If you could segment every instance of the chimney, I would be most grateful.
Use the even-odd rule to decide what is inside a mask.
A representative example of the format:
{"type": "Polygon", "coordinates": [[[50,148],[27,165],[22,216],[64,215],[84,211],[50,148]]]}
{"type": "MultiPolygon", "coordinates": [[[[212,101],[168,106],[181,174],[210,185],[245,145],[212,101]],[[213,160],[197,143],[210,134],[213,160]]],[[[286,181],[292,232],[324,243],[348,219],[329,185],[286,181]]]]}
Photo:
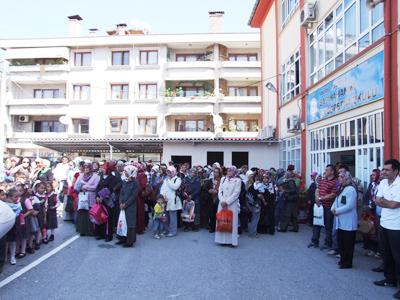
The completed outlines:
{"type": "Polygon", "coordinates": [[[92,28],[90,29],[89,30],[89,36],[96,36],[98,31],[98,29],[96,28],[92,28]]]}
{"type": "Polygon", "coordinates": [[[126,23],[122,23],[120,24],[116,24],[116,35],[126,35],[127,24],[126,23]]]}
{"type": "Polygon", "coordinates": [[[213,33],[222,33],[223,31],[223,20],[224,12],[222,11],[210,11],[209,14],[209,20],[210,32],[213,33]]]}
{"type": "Polygon", "coordinates": [[[80,30],[81,24],[80,24],[83,19],[78,15],[74,15],[72,16],[68,16],[69,22],[69,36],[72,37],[79,37],[80,35],[80,30]]]}

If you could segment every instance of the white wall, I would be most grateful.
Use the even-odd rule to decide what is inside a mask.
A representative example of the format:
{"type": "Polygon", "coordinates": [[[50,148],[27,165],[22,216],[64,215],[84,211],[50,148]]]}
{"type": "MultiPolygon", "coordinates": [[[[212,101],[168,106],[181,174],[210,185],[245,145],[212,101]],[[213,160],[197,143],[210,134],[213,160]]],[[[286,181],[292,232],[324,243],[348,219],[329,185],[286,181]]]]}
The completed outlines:
{"type": "Polygon", "coordinates": [[[167,162],[171,160],[171,156],[178,155],[192,156],[192,165],[205,165],[207,162],[207,151],[224,151],[224,165],[228,166],[232,164],[232,151],[249,151],[249,167],[257,167],[262,168],[279,167],[279,148],[277,144],[270,145],[257,143],[182,143],[184,142],[176,143],[172,143],[164,142],[162,162],[167,162]]]}

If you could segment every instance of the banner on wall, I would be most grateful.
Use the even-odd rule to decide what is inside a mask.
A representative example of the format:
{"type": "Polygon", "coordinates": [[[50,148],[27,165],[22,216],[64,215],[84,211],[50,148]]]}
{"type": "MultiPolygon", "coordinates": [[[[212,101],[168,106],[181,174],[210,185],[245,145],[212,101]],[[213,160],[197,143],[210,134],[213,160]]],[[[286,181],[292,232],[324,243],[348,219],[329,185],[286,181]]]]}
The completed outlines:
{"type": "Polygon", "coordinates": [[[365,61],[355,67],[307,96],[307,125],[333,116],[380,99],[384,97],[384,53],[382,51],[365,61]]]}

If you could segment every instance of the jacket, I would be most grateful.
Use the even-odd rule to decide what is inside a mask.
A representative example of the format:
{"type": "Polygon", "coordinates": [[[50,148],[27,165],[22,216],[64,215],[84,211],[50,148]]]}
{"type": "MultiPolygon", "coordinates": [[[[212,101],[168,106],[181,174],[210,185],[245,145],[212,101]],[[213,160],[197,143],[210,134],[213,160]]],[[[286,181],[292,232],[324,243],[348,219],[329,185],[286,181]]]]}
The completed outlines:
{"type": "Polygon", "coordinates": [[[167,201],[167,205],[166,210],[169,211],[174,211],[181,210],[182,208],[182,203],[180,198],[176,195],[176,191],[178,190],[182,183],[182,180],[177,176],[172,177],[174,178],[166,178],[163,183],[161,187],[160,194],[164,196],[165,200],[167,201]]]}
{"type": "Polygon", "coordinates": [[[336,229],[340,229],[348,231],[356,231],[358,227],[357,204],[357,192],[353,186],[346,186],[336,198],[330,210],[336,209],[336,214],[335,219],[336,229]]]}

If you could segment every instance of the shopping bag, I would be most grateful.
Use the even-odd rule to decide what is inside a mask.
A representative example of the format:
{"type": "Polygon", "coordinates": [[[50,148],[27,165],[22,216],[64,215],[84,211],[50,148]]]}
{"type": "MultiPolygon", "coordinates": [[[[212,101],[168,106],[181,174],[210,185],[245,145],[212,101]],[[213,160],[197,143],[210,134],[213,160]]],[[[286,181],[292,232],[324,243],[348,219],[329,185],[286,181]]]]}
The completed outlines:
{"type": "Polygon", "coordinates": [[[0,200],[0,238],[1,238],[14,226],[16,219],[15,214],[11,208],[4,202],[0,200]]]}
{"type": "Polygon", "coordinates": [[[94,224],[99,225],[106,223],[107,223],[108,219],[108,214],[106,208],[102,205],[97,203],[93,205],[89,212],[89,217],[90,221],[94,224]]]}
{"type": "Polygon", "coordinates": [[[231,233],[232,232],[233,212],[230,210],[222,210],[216,214],[216,220],[217,222],[216,231],[219,232],[231,233]]]}
{"type": "Polygon", "coordinates": [[[127,226],[125,212],[124,210],[121,210],[119,216],[117,228],[117,235],[125,237],[127,236],[127,226]]]}
{"type": "Polygon", "coordinates": [[[88,194],[84,192],[80,192],[78,195],[78,210],[89,210],[89,207],[88,194]]]}
{"type": "Polygon", "coordinates": [[[313,225],[316,226],[324,226],[324,210],[322,205],[318,206],[317,204],[314,204],[313,213],[314,213],[313,220],[313,225]]]}

